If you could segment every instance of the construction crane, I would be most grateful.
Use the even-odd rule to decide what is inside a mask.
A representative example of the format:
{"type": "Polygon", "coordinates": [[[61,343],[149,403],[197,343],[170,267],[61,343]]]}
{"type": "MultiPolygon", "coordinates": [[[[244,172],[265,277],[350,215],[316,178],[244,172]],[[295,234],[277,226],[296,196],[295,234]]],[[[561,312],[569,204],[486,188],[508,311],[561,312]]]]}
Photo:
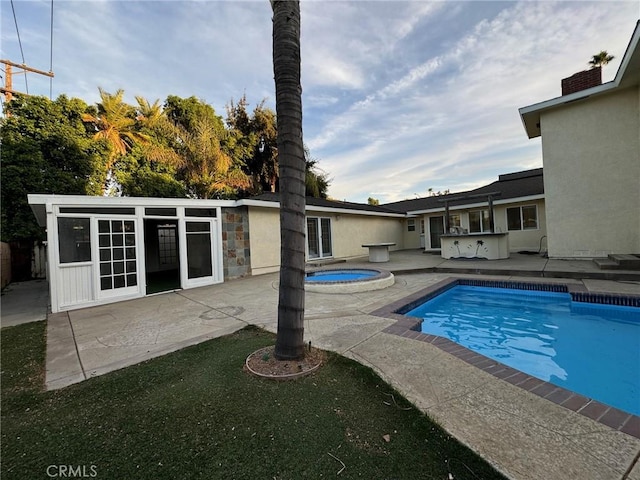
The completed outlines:
{"type": "MultiPolygon", "coordinates": [[[[51,71],[47,72],[30,67],[24,64],[18,64],[4,59],[0,59],[0,63],[5,64],[5,86],[0,88],[0,93],[4,94],[6,102],[10,101],[14,94],[23,94],[25,93],[13,90],[12,83],[13,67],[14,67],[25,72],[31,72],[53,78],[55,74],[51,71]]],[[[21,71],[16,73],[22,73],[21,71]]]]}

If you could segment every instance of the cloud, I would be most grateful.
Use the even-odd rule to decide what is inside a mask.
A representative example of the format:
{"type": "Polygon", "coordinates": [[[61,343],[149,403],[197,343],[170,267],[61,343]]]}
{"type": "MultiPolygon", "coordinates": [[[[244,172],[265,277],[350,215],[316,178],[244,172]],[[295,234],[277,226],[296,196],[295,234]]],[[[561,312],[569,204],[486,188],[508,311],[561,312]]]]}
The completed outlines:
{"type": "MultiPolygon", "coordinates": [[[[640,12],[637,2],[505,2],[301,1],[303,114],[305,143],[333,179],[329,195],[353,201],[365,201],[370,195],[389,202],[434,190],[463,190],[496,180],[498,174],[541,166],[540,141],[526,138],[518,113],[518,108],[560,95],[560,79],[586,68],[591,55],[604,49],[617,57],[604,71],[603,80],[613,79],[640,12]]],[[[54,96],[63,93],[93,103],[98,101],[98,85],[111,92],[123,87],[127,101],[134,102],[134,95],[163,100],[170,94],[203,98],[223,116],[225,103],[246,93],[250,104],[267,98],[267,107],[275,108],[271,44],[272,14],[267,1],[102,1],[57,1],[54,8],[54,96]]],[[[14,1],[27,63],[47,70],[49,66],[50,1],[14,1]]],[[[1,2],[2,58],[21,58],[8,2],[1,2]]],[[[31,93],[49,95],[49,79],[29,76],[31,93]]]]}
{"type": "MultiPolygon", "coordinates": [[[[309,142],[312,150],[335,179],[330,192],[334,197],[362,201],[375,192],[384,192],[382,201],[399,200],[419,191],[426,192],[425,186],[456,191],[479,185],[477,181],[494,181],[500,173],[541,166],[540,144],[525,137],[517,111],[519,107],[557,96],[560,92],[560,79],[585,68],[591,53],[606,48],[613,54],[614,48],[602,45],[603,40],[623,52],[635,25],[627,21],[626,31],[619,26],[635,8],[629,3],[619,4],[620,9],[609,9],[603,14],[602,3],[581,3],[523,2],[504,4],[504,8],[493,16],[482,18],[467,26],[467,33],[456,41],[449,39],[435,48],[437,55],[426,54],[386,84],[358,99],[327,120],[309,142]]],[[[613,77],[617,65],[610,65],[608,74],[613,77]]],[[[401,42],[396,48],[404,49],[401,42]]]]}

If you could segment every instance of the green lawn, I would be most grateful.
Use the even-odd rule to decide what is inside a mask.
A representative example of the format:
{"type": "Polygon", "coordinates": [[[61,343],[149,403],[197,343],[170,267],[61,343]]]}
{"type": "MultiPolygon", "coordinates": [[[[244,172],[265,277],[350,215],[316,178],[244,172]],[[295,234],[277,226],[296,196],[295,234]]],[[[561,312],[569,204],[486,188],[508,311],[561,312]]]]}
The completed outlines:
{"type": "Polygon", "coordinates": [[[276,383],[248,376],[241,368],[248,353],[274,342],[274,336],[254,327],[54,392],[43,392],[45,322],[2,328],[2,417],[2,479],[46,479],[49,465],[84,466],[85,478],[110,479],[286,479],[317,478],[408,479],[448,479],[450,472],[456,480],[503,478],[492,467],[440,429],[379,378],[372,370],[340,356],[329,353],[327,364],[314,375],[295,382],[276,383]]]}

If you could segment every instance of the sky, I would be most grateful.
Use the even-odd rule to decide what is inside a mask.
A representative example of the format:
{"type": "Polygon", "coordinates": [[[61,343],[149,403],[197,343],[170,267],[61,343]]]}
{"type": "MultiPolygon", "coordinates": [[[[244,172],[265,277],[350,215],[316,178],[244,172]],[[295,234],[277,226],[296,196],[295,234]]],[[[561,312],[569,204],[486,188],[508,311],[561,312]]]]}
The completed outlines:
{"type": "MultiPolygon", "coordinates": [[[[528,139],[517,109],[560,96],[560,80],[587,68],[590,57],[604,49],[616,57],[603,71],[603,82],[613,80],[640,15],[640,2],[588,1],[469,1],[367,1],[301,0],[301,41],[304,143],[331,179],[329,197],[359,203],[373,197],[384,203],[425,196],[430,192],[468,190],[496,181],[499,174],[542,167],[541,139],[528,139]]],[[[246,95],[250,109],[263,100],[275,111],[275,93],[271,52],[272,17],[269,1],[85,0],[0,0],[0,58],[55,73],[53,80],[37,74],[13,75],[13,89],[36,95],[78,97],[93,105],[99,101],[98,86],[110,93],[123,88],[126,101],[135,105],[135,95],[163,102],[168,95],[195,96],[211,104],[219,115],[226,117],[226,105],[246,95]]]]}

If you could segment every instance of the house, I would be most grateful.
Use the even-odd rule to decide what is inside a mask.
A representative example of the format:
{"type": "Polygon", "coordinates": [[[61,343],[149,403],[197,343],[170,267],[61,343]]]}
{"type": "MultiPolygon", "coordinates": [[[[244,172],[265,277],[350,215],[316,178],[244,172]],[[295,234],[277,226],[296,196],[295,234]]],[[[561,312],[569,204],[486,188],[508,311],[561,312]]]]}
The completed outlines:
{"type": "Polygon", "coordinates": [[[441,235],[448,233],[453,229],[473,234],[481,234],[493,232],[508,233],[508,250],[512,252],[525,251],[542,251],[546,233],[545,195],[542,168],[501,175],[497,181],[474,190],[402,201],[383,205],[384,208],[405,213],[407,217],[407,225],[403,244],[405,248],[423,248],[427,251],[438,251],[441,247],[441,235]]]}
{"type": "MultiPolygon", "coordinates": [[[[28,200],[40,225],[47,229],[48,273],[52,313],[136,298],[160,292],[204,286],[243,276],[278,271],[280,258],[279,205],[277,195],[268,195],[238,201],[162,198],[94,197],[68,195],[29,195],[28,200]]],[[[382,207],[317,199],[307,199],[307,257],[310,262],[339,258],[344,259],[367,255],[362,243],[394,242],[401,249],[405,215],[382,207]]]]}
{"type": "Polygon", "coordinates": [[[577,73],[562,81],[562,96],[524,107],[519,110],[528,138],[541,137],[543,161],[548,255],[553,258],[584,258],[605,257],[610,254],[640,254],[640,47],[640,24],[639,20],[614,80],[602,84],[600,68],[577,73]]]}
{"type": "MultiPolygon", "coordinates": [[[[279,194],[268,193],[255,197],[236,201],[163,198],[95,197],[68,195],[29,195],[28,200],[40,225],[46,228],[51,308],[55,312],[137,298],[156,293],[219,283],[229,279],[278,271],[280,260],[279,194]]],[[[449,212],[450,224],[475,232],[499,231],[509,233],[512,249],[537,250],[544,235],[544,195],[541,169],[499,176],[498,182],[468,192],[406,201],[379,206],[314,198],[307,198],[306,213],[307,261],[311,264],[362,257],[368,253],[363,244],[378,243],[394,243],[393,249],[423,248],[429,251],[439,249],[439,237],[445,230],[445,211],[449,212]],[[486,201],[490,196],[492,200],[491,210],[486,201]]]]}

